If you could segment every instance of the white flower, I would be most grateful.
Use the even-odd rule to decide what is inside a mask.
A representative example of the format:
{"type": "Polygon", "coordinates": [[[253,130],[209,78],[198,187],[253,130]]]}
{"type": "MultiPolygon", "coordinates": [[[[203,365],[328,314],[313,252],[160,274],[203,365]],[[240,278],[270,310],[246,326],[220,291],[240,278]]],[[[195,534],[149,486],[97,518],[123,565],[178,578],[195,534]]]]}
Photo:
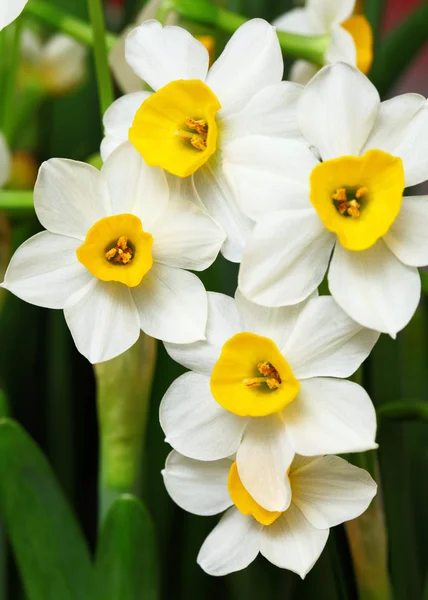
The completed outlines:
{"type": "MultiPolygon", "coordinates": [[[[349,65],[338,63],[326,67],[309,83],[299,102],[298,111],[300,127],[308,142],[318,150],[322,163],[308,150],[301,151],[299,164],[294,163],[296,143],[279,138],[263,146],[263,159],[257,163],[243,160],[243,155],[251,157],[260,149],[261,139],[256,136],[246,138],[245,143],[236,142],[234,150],[242,174],[234,180],[235,191],[250,217],[258,221],[242,259],[239,281],[241,292],[252,301],[268,306],[282,306],[300,302],[317,288],[327,271],[330,291],[342,309],[363,326],[395,336],[411,319],[420,299],[420,278],[416,266],[428,265],[428,196],[403,196],[404,187],[417,185],[428,178],[428,106],[425,98],[416,94],[406,94],[381,103],[376,89],[365,76],[349,65]],[[271,172],[275,185],[266,184],[271,172]]],[[[229,160],[234,161],[231,150],[229,160]]]]}
{"type": "Polygon", "coordinates": [[[11,173],[11,157],[9,149],[6,140],[0,132],[0,189],[7,183],[11,173]]]}
{"type": "Polygon", "coordinates": [[[3,286],[24,300],[43,307],[62,309],[78,349],[93,363],[108,360],[122,353],[137,341],[141,329],[151,336],[172,342],[181,343],[204,339],[207,316],[207,299],[205,290],[198,277],[184,269],[203,270],[214,261],[224,239],[224,233],[208,214],[180,196],[190,196],[177,187],[170,194],[165,176],[161,169],[148,168],[128,144],[123,144],[105,163],[101,172],[87,164],[63,159],[51,159],[42,165],[34,192],[35,209],[41,223],[47,230],[32,237],[17,250],[7,270],[3,286]]]}
{"type": "Polygon", "coordinates": [[[330,296],[316,297],[299,305],[280,309],[267,309],[251,303],[238,294],[236,300],[221,294],[209,293],[206,340],[188,345],[164,344],[173,359],[191,370],[173,382],[161,403],[160,420],[168,443],[185,456],[203,461],[224,458],[236,453],[239,473],[244,485],[259,503],[269,510],[284,510],[290,502],[290,488],[283,476],[296,453],[307,456],[362,451],[377,447],[375,442],[376,420],[374,408],[365,390],[355,383],[338,379],[352,375],[369,354],[378,337],[377,333],[360,327],[341,310],[330,296]]]}
{"type": "Polygon", "coordinates": [[[1,0],[0,5],[0,31],[5,27],[14,21],[21,13],[29,0],[1,0]]]}
{"type": "Polygon", "coordinates": [[[126,45],[126,59],[136,73],[154,89],[156,93],[140,92],[126,95],[115,102],[105,114],[104,123],[106,136],[102,143],[101,152],[104,160],[116,146],[129,138],[148,164],[161,167],[176,176],[192,178],[202,202],[211,214],[226,229],[227,241],[222,251],[229,260],[238,261],[253,224],[242,212],[223,173],[223,160],[227,160],[230,142],[256,133],[262,135],[267,143],[277,136],[300,137],[294,110],[302,88],[289,82],[282,82],[283,60],[275,29],[262,19],[253,19],[238,29],[215,64],[208,70],[209,54],[206,48],[181,27],[162,27],[157,21],[149,20],[129,34],[126,45]]]}
{"type": "Polygon", "coordinates": [[[200,566],[210,575],[221,576],[246,568],[261,553],[265,558],[278,567],[290,570],[304,578],[318,559],[328,539],[329,528],[360,516],[368,507],[377,490],[376,484],[367,472],[336,456],[321,456],[313,458],[295,457],[288,474],[281,474],[291,485],[292,497],[289,505],[284,511],[272,512],[265,509],[254,500],[242,484],[235,463],[228,459],[211,462],[202,462],[186,458],[173,450],[168,457],[163,475],[167,491],[178,505],[189,512],[199,515],[213,515],[228,510],[202,545],[197,560],[200,566]]]}
{"type": "Polygon", "coordinates": [[[85,47],[66,35],[62,34],[53,35],[47,43],[42,44],[40,37],[29,29],[24,29],[21,39],[21,51],[24,60],[40,79],[43,86],[50,93],[56,95],[62,95],[77,87],[84,79],[86,72],[86,59],[87,53],[85,47]]]}
{"type": "MultiPolygon", "coordinates": [[[[365,74],[369,71],[372,63],[373,53],[373,37],[371,27],[365,16],[360,14],[354,14],[356,0],[307,0],[306,6],[289,11],[275,20],[274,25],[281,31],[311,36],[324,35],[330,36],[329,45],[324,58],[326,64],[342,61],[357,67],[365,74]]],[[[318,70],[318,66],[304,60],[297,60],[291,70],[290,79],[302,84],[306,84],[318,70]]]]}

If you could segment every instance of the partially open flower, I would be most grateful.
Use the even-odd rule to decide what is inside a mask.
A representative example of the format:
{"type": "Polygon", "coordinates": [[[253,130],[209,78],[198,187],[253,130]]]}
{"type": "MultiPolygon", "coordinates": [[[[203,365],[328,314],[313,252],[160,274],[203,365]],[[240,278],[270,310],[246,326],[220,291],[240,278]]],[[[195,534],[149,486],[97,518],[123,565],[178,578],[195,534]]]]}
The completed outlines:
{"type": "Polygon", "coordinates": [[[350,464],[337,456],[322,456],[307,458],[296,455],[288,471],[282,473],[282,478],[287,481],[291,489],[291,498],[287,507],[280,511],[269,511],[259,504],[244,487],[238,472],[236,462],[226,459],[210,462],[203,462],[186,458],[173,450],[168,457],[163,475],[167,491],[178,505],[189,512],[199,515],[212,515],[228,510],[202,545],[197,561],[209,575],[222,576],[245,568],[261,553],[265,558],[278,567],[291,570],[304,578],[317,561],[328,539],[329,528],[358,517],[368,508],[377,490],[376,484],[367,472],[350,464]]]}
{"type": "Polygon", "coordinates": [[[299,305],[280,309],[267,309],[248,302],[239,293],[236,300],[221,294],[209,293],[208,323],[205,340],[191,344],[165,344],[168,353],[179,363],[192,370],[178,378],[170,387],[161,403],[160,420],[168,442],[183,455],[199,460],[215,460],[237,454],[237,466],[241,480],[253,498],[266,509],[281,512],[289,506],[291,494],[288,480],[284,476],[293,459],[294,453],[310,456],[327,453],[339,453],[361,451],[377,447],[375,440],[376,420],[374,408],[365,390],[355,383],[339,379],[351,375],[369,354],[378,337],[377,333],[363,328],[350,319],[330,297],[316,297],[299,305]]]}
{"type": "MultiPolygon", "coordinates": [[[[370,24],[364,14],[355,14],[356,0],[307,0],[305,8],[296,8],[277,18],[274,23],[278,30],[305,35],[330,35],[330,42],[325,57],[325,64],[341,61],[355,66],[365,74],[370,70],[373,58],[373,36],[370,24]]],[[[291,80],[303,84],[307,83],[320,67],[303,60],[299,60],[294,63],[290,75],[291,80]]]]}

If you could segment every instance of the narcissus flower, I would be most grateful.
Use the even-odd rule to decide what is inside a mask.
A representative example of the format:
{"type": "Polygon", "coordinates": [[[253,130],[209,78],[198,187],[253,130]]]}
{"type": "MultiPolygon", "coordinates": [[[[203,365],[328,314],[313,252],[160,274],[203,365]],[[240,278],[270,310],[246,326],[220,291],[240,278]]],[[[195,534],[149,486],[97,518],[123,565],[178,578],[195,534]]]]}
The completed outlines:
{"type": "Polygon", "coordinates": [[[287,472],[281,474],[293,491],[288,506],[280,511],[269,511],[259,504],[245,488],[238,472],[236,462],[226,459],[210,462],[203,462],[187,458],[174,451],[168,457],[163,475],[167,491],[178,505],[189,512],[199,515],[213,515],[228,510],[201,547],[197,560],[200,566],[210,575],[221,576],[246,568],[261,553],[265,558],[278,567],[290,570],[304,578],[317,561],[328,539],[329,528],[358,517],[367,509],[378,488],[369,473],[336,456],[322,456],[311,458],[296,456],[287,472]]]}
{"type": "Polygon", "coordinates": [[[198,277],[184,269],[203,270],[214,261],[224,239],[224,233],[208,214],[194,204],[184,199],[178,186],[170,192],[163,170],[148,167],[126,143],[106,161],[101,172],[87,164],[63,159],[51,159],[42,165],[34,192],[35,209],[41,224],[48,230],[34,236],[22,245],[13,256],[5,276],[4,287],[30,303],[49,308],[62,309],[78,349],[93,363],[105,361],[122,353],[137,341],[141,329],[151,336],[177,343],[187,343],[205,338],[207,314],[207,295],[198,277]]]}
{"type": "Polygon", "coordinates": [[[86,48],[65,34],[59,34],[52,36],[50,40],[43,44],[40,38],[30,28],[23,31],[21,42],[21,50],[23,59],[21,79],[32,78],[37,78],[41,87],[48,93],[54,95],[62,95],[68,93],[83,82],[86,72],[86,48]]]}
{"type": "Polygon", "coordinates": [[[376,447],[375,439],[376,421],[373,405],[364,389],[355,383],[338,379],[351,375],[369,354],[378,337],[377,333],[360,327],[341,310],[330,296],[315,297],[299,305],[281,309],[267,309],[250,303],[238,294],[236,301],[222,294],[208,293],[209,303],[206,340],[188,345],[165,344],[170,356],[191,371],[178,378],[167,391],[160,408],[160,420],[168,442],[181,453],[193,459],[208,461],[227,457],[237,452],[237,466],[241,480],[255,500],[269,510],[282,511],[289,505],[291,492],[288,481],[284,476],[293,459],[294,453],[310,456],[327,453],[340,453],[362,451],[376,447]]]}
{"type": "MultiPolygon", "coordinates": [[[[325,64],[341,61],[355,66],[365,74],[370,70],[373,58],[373,37],[371,27],[365,16],[361,14],[354,14],[356,0],[307,0],[305,7],[294,9],[277,18],[274,22],[278,30],[306,35],[330,35],[330,41],[325,57],[325,64]]],[[[318,70],[320,67],[304,60],[299,60],[294,63],[290,75],[292,80],[305,85],[318,70]]]]}
{"type": "Polygon", "coordinates": [[[268,306],[282,306],[300,302],[317,288],[327,271],[330,291],[341,308],[363,326],[395,336],[410,320],[419,302],[421,285],[417,267],[428,264],[428,196],[403,196],[404,187],[417,185],[428,178],[428,107],[425,98],[416,94],[406,94],[381,103],[376,89],[365,76],[349,65],[338,63],[326,67],[315,76],[304,91],[299,102],[298,113],[301,130],[321,158],[321,163],[310,150],[285,139],[277,139],[264,146],[264,157],[257,165],[251,158],[260,145],[259,136],[247,137],[244,145],[237,141],[234,150],[242,174],[234,182],[235,190],[250,217],[258,221],[243,257],[239,280],[240,290],[252,301],[268,306]],[[291,171],[289,165],[293,163],[297,151],[300,163],[291,171]],[[275,185],[267,187],[270,172],[275,185]],[[243,152],[250,160],[243,160],[243,152]]]}
{"type": "Polygon", "coordinates": [[[27,4],[28,0],[2,0],[0,4],[0,31],[5,27],[14,21],[21,13],[27,4]]]}
{"type": "Polygon", "coordinates": [[[126,45],[126,58],[136,73],[154,89],[156,93],[142,92],[126,95],[115,102],[105,114],[104,123],[106,136],[100,149],[104,159],[118,145],[128,138],[148,165],[161,167],[170,173],[181,178],[191,177],[202,201],[210,213],[223,226],[228,238],[222,251],[228,259],[238,262],[253,223],[242,212],[223,173],[223,161],[227,159],[229,145],[233,140],[242,139],[253,133],[261,134],[267,142],[276,136],[301,137],[297,127],[295,107],[302,88],[289,82],[282,82],[283,64],[281,51],[274,27],[260,19],[254,19],[241,26],[230,40],[221,56],[209,70],[209,54],[206,48],[185,30],[178,27],[162,27],[157,21],[151,20],[142,24],[129,35],[126,45]]]}

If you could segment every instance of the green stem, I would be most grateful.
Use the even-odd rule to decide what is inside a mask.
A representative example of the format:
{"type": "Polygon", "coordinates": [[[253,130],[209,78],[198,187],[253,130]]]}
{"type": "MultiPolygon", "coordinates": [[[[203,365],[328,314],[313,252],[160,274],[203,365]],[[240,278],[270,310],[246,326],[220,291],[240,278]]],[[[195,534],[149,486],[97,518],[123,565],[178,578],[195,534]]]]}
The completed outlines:
{"type": "Polygon", "coordinates": [[[93,29],[94,41],[94,55],[97,78],[100,107],[102,117],[114,100],[113,84],[108,62],[108,55],[105,35],[106,37],[104,14],[103,9],[102,0],[88,0],[88,5],[90,17],[93,29]]]}
{"type": "Polygon", "coordinates": [[[12,42],[9,51],[10,56],[4,91],[2,123],[2,128],[6,138],[10,140],[11,127],[15,104],[16,80],[20,57],[20,46],[22,23],[22,19],[19,19],[11,25],[13,32],[12,42]]]}
{"type": "MultiPolygon", "coordinates": [[[[26,5],[25,14],[29,15],[52,27],[56,30],[68,35],[77,41],[87,46],[94,47],[94,36],[91,25],[83,21],[68,14],[51,3],[44,2],[41,0],[32,0],[26,5]]],[[[106,33],[106,45],[108,50],[111,50],[117,42],[118,37],[111,33],[106,33]]]]}
{"type": "MultiPolygon", "coordinates": [[[[240,26],[247,22],[247,18],[233,12],[205,1],[197,2],[193,0],[176,0],[174,10],[179,13],[182,17],[190,21],[207,24],[214,26],[229,34],[233,34],[240,26]]],[[[329,44],[330,39],[329,36],[305,36],[296,34],[281,32],[277,32],[280,45],[284,53],[293,58],[298,58],[307,60],[320,66],[324,64],[324,56],[329,44]]]]}
{"type": "Polygon", "coordinates": [[[381,406],[377,409],[378,424],[381,425],[387,422],[394,421],[417,421],[428,422],[428,403],[415,401],[408,401],[404,402],[389,403],[381,406]]]}
{"type": "Polygon", "coordinates": [[[10,216],[27,216],[34,213],[33,196],[33,191],[18,191],[0,190],[0,211],[6,212],[10,216]]]}

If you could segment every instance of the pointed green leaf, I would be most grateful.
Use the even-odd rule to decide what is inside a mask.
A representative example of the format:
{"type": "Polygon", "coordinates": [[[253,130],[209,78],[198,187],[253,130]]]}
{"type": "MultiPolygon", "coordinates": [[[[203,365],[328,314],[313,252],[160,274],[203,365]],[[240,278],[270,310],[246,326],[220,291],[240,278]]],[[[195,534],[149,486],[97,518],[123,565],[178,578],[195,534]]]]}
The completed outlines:
{"type": "Polygon", "coordinates": [[[156,600],[158,596],[158,576],[157,553],[154,529],[151,519],[142,503],[136,498],[130,495],[124,495],[113,503],[104,521],[98,544],[96,562],[96,600],[156,600]]]}
{"type": "Polygon", "coordinates": [[[89,553],[84,538],[47,461],[40,449],[18,424],[8,419],[1,419],[0,424],[0,513],[8,533],[27,595],[29,600],[92,600],[89,591],[91,583],[92,569],[89,553]]]}

